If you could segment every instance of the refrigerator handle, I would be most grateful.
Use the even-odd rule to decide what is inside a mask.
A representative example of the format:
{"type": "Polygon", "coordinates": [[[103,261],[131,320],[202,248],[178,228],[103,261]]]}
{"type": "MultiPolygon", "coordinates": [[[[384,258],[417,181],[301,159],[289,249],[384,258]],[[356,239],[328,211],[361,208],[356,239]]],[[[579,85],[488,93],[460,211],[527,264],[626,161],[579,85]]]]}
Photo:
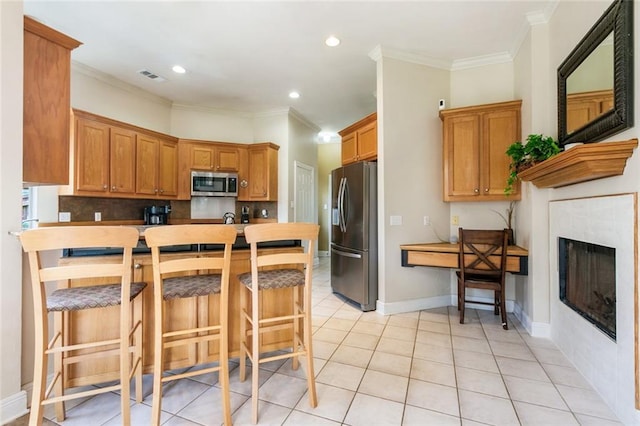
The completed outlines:
{"type": "Polygon", "coordinates": [[[344,210],[344,199],[346,182],[346,178],[342,177],[341,180],[339,190],[339,201],[338,199],[339,207],[339,216],[340,216],[339,220],[340,228],[342,232],[346,232],[346,224],[344,210]]]}
{"type": "Polygon", "coordinates": [[[362,258],[362,255],[360,254],[345,252],[334,248],[332,249],[334,253],[341,256],[359,259],[362,258]]]}

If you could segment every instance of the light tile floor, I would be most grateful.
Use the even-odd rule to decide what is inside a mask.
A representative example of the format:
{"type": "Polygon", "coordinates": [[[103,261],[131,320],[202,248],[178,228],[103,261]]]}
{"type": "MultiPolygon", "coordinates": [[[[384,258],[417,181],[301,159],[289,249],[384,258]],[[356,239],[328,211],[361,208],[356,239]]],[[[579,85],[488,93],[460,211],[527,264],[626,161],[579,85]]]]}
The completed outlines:
{"type": "MultiPolygon", "coordinates": [[[[503,330],[497,317],[488,311],[467,310],[465,324],[460,326],[456,307],[446,307],[390,316],[361,312],[331,293],[329,259],[324,257],[314,270],[313,313],[315,370],[317,379],[318,407],[313,409],[309,407],[303,370],[292,371],[290,361],[265,364],[260,374],[259,424],[280,425],[512,425],[609,425],[620,424],[610,409],[550,340],[530,337],[514,317],[509,316],[509,331],[503,330]]],[[[215,374],[172,382],[164,391],[162,424],[169,426],[221,425],[220,392],[215,374]]],[[[104,394],[68,406],[68,419],[62,425],[120,425],[119,402],[117,394],[104,394]]],[[[231,401],[234,425],[250,424],[250,377],[243,384],[239,382],[236,361],[231,372],[231,401]]],[[[145,425],[149,423],[151,408],[151,377],[145,375],[144,403],[132,405],[132,425],[145,425]]],[[[22,418],[11,425],[26,424],[26,418],[22,418]]]]}

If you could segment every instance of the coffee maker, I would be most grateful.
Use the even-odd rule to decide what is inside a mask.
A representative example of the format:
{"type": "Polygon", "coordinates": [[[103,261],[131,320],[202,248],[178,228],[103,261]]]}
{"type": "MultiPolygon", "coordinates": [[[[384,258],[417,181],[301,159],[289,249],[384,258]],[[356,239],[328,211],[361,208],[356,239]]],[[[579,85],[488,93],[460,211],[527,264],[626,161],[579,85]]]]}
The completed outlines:
{"type": "Polygon", "coordinates": [[[145,207],[144,212],[144,219],[145,225],[166,225],[168,222],[168,216],[171,211],[171,205],[166,205],[164,206],[151,206],[145,207]]]}
{"type": "Polygon", "coordinates": [[[249,223],[249,206],[243,206],[241,210],[241,222],[242,224],[246,224],[249,223]]]}

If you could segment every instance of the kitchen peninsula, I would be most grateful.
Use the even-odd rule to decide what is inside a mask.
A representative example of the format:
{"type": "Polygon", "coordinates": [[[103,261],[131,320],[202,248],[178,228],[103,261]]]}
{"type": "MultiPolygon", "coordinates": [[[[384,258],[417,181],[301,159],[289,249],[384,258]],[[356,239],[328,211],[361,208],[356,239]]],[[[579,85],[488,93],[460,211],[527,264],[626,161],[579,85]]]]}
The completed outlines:
{"type": "MultiPolygon", "coordinates": [[[[154,355],[153,338],[154,317],[153,312],[153,272],[151,254],[139,253],[133,255],[132,281],[148,283],[143,293],[143,373],[151,373],[154,355]]],[[[250,249],[234,245],[231,262],[229,302],[229,356],[235,357],[239,356],[240,338],[240,284],[237,278],[238,274],[250,271],[250,249]]],[[[170,300],[165,318],[169,332],[172,326],[179,328],[186,326],[194,327],[199,323],[206,322],[208,317],[220,315],[216,308],[218,294],[204,297],[170,300]]],[[[72,313],[65,326],[70,328],[72,338],[78,341],[96,337],[87,335],[98,329],[104,338],[118,336],[117,308],[104,308],[72,313]],[[99,323],[102,327],[94,327],[99,323]]],[[[83,385],[111,380],[116,377],[118,369],[117,360],[101,359],[91,364],[71,366],[65,378],[71,385],[83,385]]],[[[218,360],[218,344],[199,346],[195,344],[189,346],[173,348],[166,351],[166,369],[174,369],[202,363],[214,362],[218,360]]],[[[292,289],[277,289],[260,295],[263,312],[267,315],[285,315],[292,309],[289,302],[292,289]]],[[[269,351],[291,346],[291,333],[288,329],[263,334],[261,350],[269,351]]],[[[219,247],[209,246],[201,246],[190,251],[179,251],[163,254],[177,258],[196,255],[202,257],[219,257],[223,254],[219,247]]],[[[73,264],[98,262],[109,256],[79,256],[77,257],[61,257],[59,264],[73,264]]],[[[265,253],[274,253],[286,250],[302,250],[299,241],[290,241],[275,247],[263,247],[259,251],[265,253]]],[[[242,225],[234,225],[240,231],[237,242],[243,242],[242,225]]],[[[71,286],[91,285],[88,281],[70,283],[71,286]]],[[[193,271],[194,275],[208,271],[193,271]]],[[[145,227],[138,227],[143,231],[145,227]]]]}

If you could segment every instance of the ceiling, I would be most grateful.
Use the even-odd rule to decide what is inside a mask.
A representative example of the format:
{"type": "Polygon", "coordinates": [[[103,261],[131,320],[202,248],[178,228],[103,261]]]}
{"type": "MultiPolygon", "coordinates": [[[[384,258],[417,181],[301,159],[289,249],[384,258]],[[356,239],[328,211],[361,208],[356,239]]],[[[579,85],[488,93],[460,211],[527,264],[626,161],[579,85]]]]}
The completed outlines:
{"type": "Polygon", "coordinates": [[[82,46],[72,51],[72,60],[178,104],[251,113],[268,112],[292,108],[323,131],[336,132],[376,110],[376,64],[370,55],[380,48],[385,54],[447,69],[454,69],[490,61],[509,60],[516,52],[529,27],[528,19],[545,19],[552,13],[558,0],[509,0],[349,1],[94,1],[24,0],[24,13],[82,42],[82,46]],[[327,47],[323,41],[330,35],[335,35],[343,41],[336,48],[327,47]],[[162,83],[139,74],[143,69],[163,77],[162,83]],[[188,70],[185,74],[176,74],[171,69],[177,63],[188,70]],[[290,99],[287,95],[294,90],[300,93],[300,99],[290,99]]]}

